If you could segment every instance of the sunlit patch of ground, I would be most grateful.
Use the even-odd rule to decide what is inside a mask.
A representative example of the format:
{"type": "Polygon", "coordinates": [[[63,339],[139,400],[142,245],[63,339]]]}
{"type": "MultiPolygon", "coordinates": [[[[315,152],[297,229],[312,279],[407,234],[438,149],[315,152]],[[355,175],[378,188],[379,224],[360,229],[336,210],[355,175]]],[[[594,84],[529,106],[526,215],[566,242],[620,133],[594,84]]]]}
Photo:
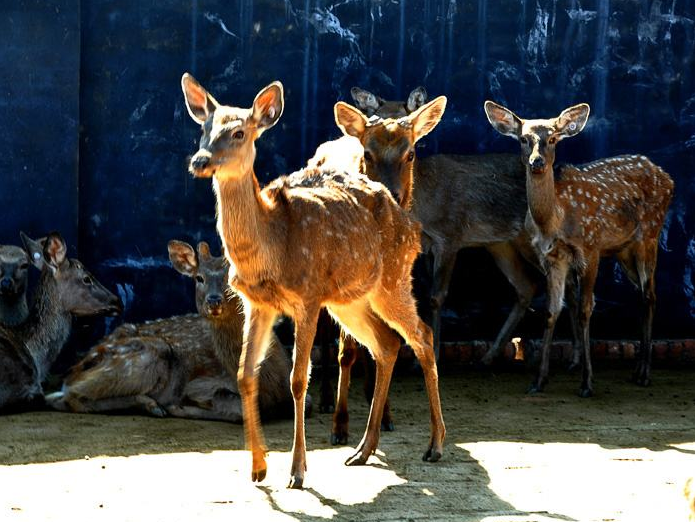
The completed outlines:
{"type": "MultiPolygon", "coordinates": [[[[555,372],[547,393],[532,397],[524,394],[531,375],[502,373],[490,377],[472,373],[442,377],[441,391],[447,434],[444,458],[434,465],[420,461],[429,436],[427,397],[421,377],[400,377],[394,382],[390,396],[397,431],[382,434],[378,453],[365,467],[345,467],[343,463],[354,449],[329,446],[330,415],[315,414],[307,423],[308,468],[304,491],[286,490],[291,459],[292,421],[269,422],[264,427],[269,450],[267,479],[259,486],[250,482],[250,456],[245,450],[241,425],[136,416],[74,415],[47,411],[0,417],[0,522],[82,521],[151,522],[314,520],[396,521],[527,522],[571,521],[686,522],[685,479],[695,474],[695,382],[693,371],[656,371],[651,389],[638,388],[627,382],[630,371],[626,370],[596,372],[596,398],[577,398],[579,376],[555,372]]],[[[368,413],[357,379],[351,399],[350,445],[360,441],[368,413]]]]}

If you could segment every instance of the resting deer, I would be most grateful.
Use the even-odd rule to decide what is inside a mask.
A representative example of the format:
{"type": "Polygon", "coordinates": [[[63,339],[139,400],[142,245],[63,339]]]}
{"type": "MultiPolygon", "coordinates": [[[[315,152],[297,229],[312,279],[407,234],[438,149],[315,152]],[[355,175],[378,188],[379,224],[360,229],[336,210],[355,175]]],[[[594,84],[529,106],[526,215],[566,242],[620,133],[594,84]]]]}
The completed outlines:
{"type": "Polygon", "coordinates": [[[589,104],[580,104],[566,109],[557,118],[524,120],[508,109],[487,100],[485,110],[491,125],[500,133],[517,139],[521,146],[521,157],[525,166],[528,209],[525,226],[535,250],[546,273],[548,289],[548,313],[540,367],[531,391],[541,391],[547,382],[549,367],[549,349],[556,320],[561,310],[566,281],[571,292],[579,295],[578,327],[583,347],[581,397],[592,396],[592,371],[590,355],[589,321],[594,307],[593,293],[600,257],[614,254],[628,277],[641,291],[644,309],[641,351],[633,379],[645,387],[650,381],[652,326],[655,304],[655,274],[659,237],[673,191],[673,182],[667,173],[644,156],[626,155],[604,159],[578,166],[568,165],[554,167],[556,144],[562,139],[576,135],[585,127],[589,114],[589,104]]]}
{"type": "MultiPolygon", "coordinates": [[[[186,418],[242,422],[241,402],[235,378],[241,351],[243,323],[240,300],[227,286],[228,265],[223,257],[212,257],[207,243],[200,242],[196,251],[187,243],[173,240],[168,246],[170,260],[177,272],[196,280],[196,307],[199,314],[166,318],[137,325],[123,324],[93,348],[71,371],[61,391],[46,398],[53,408],[78,412],[100,412],[118,410],[140,410],[158,417],[168,415],[186,418]],[[220,363],[221,358],[232,362],[229,370],[220,363]]],[[[291,415],[292,398],[289,387],[290,361],[277,340],[273,335],[267,355],[260,368],[259,396],[261,413],[267,418],[291,415]]]]}
{"type": "Polygon", "coordinates": [[[34,304],[27,320],[17,326],[0,326],[0,409],[27,408],[42,402],[43,398],[42,382],[70,334],[72,320],[71,316],[85,316],[101,314],[115,315],[121,311],[121,301],[105,288],[75,259],[68,259],[65,242],[59,234],[51,233],[46,238],[34,241],[22,234],[22,240],[31,263],[42,271],[35,293],[34,304]]]}
{"type": "MultiPolygon", "coordinates": [[[[183,75],[182,86],[190,116],[203,127],[200,148],[190,160],[190,171],[196,177],[212,177],[218,212],[218,228],[230,266],[230,285],[241,295],[245,313],[244,341],[238,378],[242,399],[246,438],[252,454],[252,481],[262,481],[266,474],[265,448],[258,413],[257,365],[263,357],[274,320],[279,313],[292,316],[295,326],[294,362],[290,380],[295,412],[293,455],[289,487],[301,489],[306,468],[304,409],[311,351],[320,309],[325,306],[347,333],[369,348],[377,363],[376,385],[365,436],[346,465],[364,464],[377,447],[381,417],[401,339],[390,328],[400,332],[421,361],[430,403],[431,438],[423,459],[436,462],[441,457],[445,432],[430,328],[419,319],[411,291],[411,268],[419,249],[419,226],[399,207],[385,188],[356,173],[317,168],[304,170],[279,178],[261,190],[254,173],[255,139],[278,122],[284,107],[282,83],[275,82],[259,91],[250,109],[220,105],[191,75],[183,75]]],[[[436,124],[441,111],[430,119],[416,119],[411,130],[416,136],[426,135],[436,124]]],[[[439,101],[443,112],[445,98],[439,101]]]]}
{"type": "Polygon", "coordinates": [[[20,247],[9,245],[0,245],[0,325],[17,325],[26,320],[29,314],[26,296],[29,262],[26,252],[20,247]]]}

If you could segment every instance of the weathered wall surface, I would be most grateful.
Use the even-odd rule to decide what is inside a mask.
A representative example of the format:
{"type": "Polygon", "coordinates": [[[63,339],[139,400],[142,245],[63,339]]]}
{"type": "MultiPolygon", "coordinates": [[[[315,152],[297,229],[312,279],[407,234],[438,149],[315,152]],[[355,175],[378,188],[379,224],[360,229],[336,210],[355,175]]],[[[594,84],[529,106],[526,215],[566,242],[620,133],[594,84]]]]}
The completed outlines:
{"type": "MultiPolygon", "coordinates": [[[[446,152],[518,151],[515,141],[498,136],[486,122],[481,103],[490,97],[524,116],[552,116],[570,104],[586,100],[593,107],[590,122],[583,134],[559,145],[559,161],[582,161],[622,153],[646,153],[676,179],[676,194],[660,246],[656,337],[693,336],[695,330],[695,214],[691,206],[695,162],[695,2],[511,0],[297,1],[151,1],[130,2],[65,0],[50,7],[27,1],[2,6],[0,59],[7,74],[0,103],[3,180],[0,201],[6,216],[0,228],[0,241],[15,241],[19,227],[37,234],[58,227],[71,239],[79,238],[79,254],[108,285],[117,286],[127,306],[127,320],[155,317],[191,309],[190,287],[167,266],[166,241],[172,238],[216,243],[213,200],[209,183],[188,177],[185,158],[195,150],[199,131],[186,113],[179,85],[181,73],[189,70],[223,102],[249,106],[257,90],[276,78],[285,84],[286,109],[281,122],[258,142],[257,172],[264,181],[301,166],[321,141],[339,135],[331,117],[334,101],[349,98],[349,88],[357,84],[390,99],[405,97],[414,86],[425,85],[431,95],[447,94],[450,101],[443,121],[420,147],[419,155],[446,152]]],[[[461,254],[448,305],[445,338],[492,336],[511,303],[512,292],[484,253],[461,254]]],[[[597,337],[633,337],[638,333],[639,299],[611,260],[603,263],[593,324],[597,337]]],[[[535,313],[521,325],[528,334],[540,335],[540,313],[535,313]]]]}

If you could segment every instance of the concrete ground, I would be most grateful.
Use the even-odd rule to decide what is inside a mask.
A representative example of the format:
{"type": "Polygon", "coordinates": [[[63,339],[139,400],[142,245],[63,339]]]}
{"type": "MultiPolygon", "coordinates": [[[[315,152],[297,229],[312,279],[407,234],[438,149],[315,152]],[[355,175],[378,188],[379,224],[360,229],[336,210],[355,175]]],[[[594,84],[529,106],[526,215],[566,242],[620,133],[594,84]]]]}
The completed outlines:
{"type": "MultiPolygon", "coordinates": [[[[507,372],[490,377],[469,372],[441,378],[441,395],[448,432],[444,460],[432,465],[419,460],[428,438],[427,401],[422,380],[416,377],[395,378],[391,395],[397,431],[382,434],[379,452],[365,467],[346,467],[341,463],[352,453],[350,448],[329,446],[330,416],[316,413],[307,423],[308,469],[304,492],[284,489],[289,475],[292,422],[271,422],[264,427],[269,448],[269,475],[260,486],[250,483],[250,456],[244,451],[242,426],[210,422],[128,416],[83,415],[45,412],[12,415],[0,419],[0,521],[126,521],[337,520],[435,520],[501,522],[552,521],[686,521],[688,516],[683,490],[687,479],[695,474],[695,371],[656,370],[652,387],[642,390],[628,383],[628,369],[597,371],[595,398],[581,399],[575,395],[580,377],[555,371],[546,393],[532,398],[523,394],[531,376],[507,372]]],[[[367,412],[358,381],[353,384],[351,445],[360,440],[367,412]]]]}

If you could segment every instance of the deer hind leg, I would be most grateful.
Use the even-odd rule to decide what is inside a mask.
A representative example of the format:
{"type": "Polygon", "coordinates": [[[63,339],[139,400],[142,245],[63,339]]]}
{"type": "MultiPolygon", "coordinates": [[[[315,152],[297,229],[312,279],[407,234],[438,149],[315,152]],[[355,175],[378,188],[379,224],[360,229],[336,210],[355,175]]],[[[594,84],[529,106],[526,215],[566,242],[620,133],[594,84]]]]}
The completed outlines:
{"type": "Polygon", "coordinates": [[[409,273],[408,280],[404,280],[393,290],[382,289],[371,297],[370,301],[375,312],[403,337],[412,348],[422,367],[427,389],[430,407],[430,419],[431,433],[429,445],[422,460],[433,462],[439,460],[443,452],[443,443],[445,435],[445,427],[441,407],[438,383],[438,376],[435,357],[432,347],[432,331],[417,315],[416,306],[410,290],[409,273]]]}
{"type": "Polygon", "coordinates": [[[582,382],[579,395],[584,398],[593,396],[593,383],[592,385],[593,374],[590,349],[590,321],[595,302],[593,293],[597,275],[599,263],[599,258],[597,254],[587,259],[587,264],[585,269],[580,276],[580,301],[576,320],[581,333],[582,355],[582,382]]]}
{"type": "Polygon", "coordinates": [[[306,306],[303,314],[294,317],[295,325],[295,340],[293,366],[290,377],[291,389],[294,401],[294,439],[292,451],[293,455],[290,480],[287,487],[300,490],[303,486],[304,474],[306,470],[306,447],[304,417],[305,413],[305,403],[310,367],[310,357],[316,332],[318,318],[320,310],[319,306],[306,306]]]}
{"type": "Polygon", "coordinates": [[[346,465],[355,465],[364,464],[377,447],[379,439],[381,422],[393,370],[400,346],[400,338],[374,313],[368,300],[364,299],[345,305],[331,305],[328,310],[344,327],[347,331],[370,350],[374,357],[376,364],[376,374],[373,398],[366,430],[364,435],[354,454],[346,461],[346,465]]]}
{"type": "Polygon", "coordinates": [[[490,348],[483,357],[481,363],[488,367],[500,353],[510,340],[514,330],[529,308],[537,287],[528,271],[527,263],[516,249],[509,243],[498,243],[487,247],[495,262],[516,291],[517,299],[508,317],[490,348]]]}
{"type": "Polygon", "coordinates": [[[154,399],[146,395],[138,395],[106,398],[102,399],[90,399],[68,395],[63,400],[70,411],[81,413],[94,413],[120,411],[137,411],[157,417],[165,417],[167,414],[166,408],[161,405],[154,399]]]}
{"type": "MultiPolygon", "coordinates": [[[[374,395],[376,372],[376,365],[373,358],[364,356],[363,360],[364,364],[364,389],[365,397],[368,403],[371,404],[374,395]]],[[[384,407],[381,424],[381,431],[394,431],[395,427],[393,421],[390,411],[390,402],[387,396],[387,398],[384,407]]]]}
{"type": "Polygon", "coordinates": [[[569,365],[568,370],[573,371],[580,366],[582,359],[582,334],[579,320],[580,306],[580,284],[578,280],[578,275],[575,270],[570,270],[567,277],[566,286],[566,299],[570,315],[570,320],[573,338],[573,345],[572,358],[569,365]]]}
{"type": "Polygon", "coordinates": [[[548,265],[547,282],[547,310],[546,325],[542,342],[541,353],[541,359],[537,376],[529,389],[529,393],[535,393],[542,392],[548,381],[550,353],[550,348],[553,338],[554,330],[557,319],[561,311],[565,289],[566,279],[569,268],[569,260],[561,253],[553,254],[553,258],[546,261],[548,265]]]}
{"type": "MultiPolygon", "coordinates": [[[[237,377],[238,387],[241,394],[245,437],[252,454],[252,481],[261,481],[265,478],[267,470],[265,459],[266,450],[263,438],[258,403],[258,381],[257,370],[267,348],[276,314],[274,310],[255,306],[251,302],[245,301],[245,312],[244,339],[237,377]]],[[[223,361],[229,369],[231,365],[229,361],[223,361]]]]}
{"type": "Polygon", "coordinates": [[[642,243],[639,248],[635,249],[635,264],[639,279],[639,286],[642,296],[643,317],[642,326],[642,337],[639,357],[633,379],[639,386],[649,386],[651,381],[652,337],[652,326],[656,302],[655,285],[655,275],[658,245],[656,240],[646,244],[642,243]]]}
{"type": "Polygon", "coordinates": [[[441,310],[444,305],[456,260],[457,251],[452,251],[439,252],[435,250],[433,256],[433,265],[432,269],[433,277],[433,283],[430,300],[431,306],[431,318],[433,337],[433,348],[436,361],[439,361],[441,348],[441,310]]]}
{"type": "Polygon", "coordinates": [[[321,379],[320,394],[319,413],[333,413],[335,406],[335,400],[331,378],[331,356],[330,358],[332,335],[334,326],[325,312],[321,312],[318,323],[317,332],[317,336],[320,348],[321,360],[321,379]]]}

